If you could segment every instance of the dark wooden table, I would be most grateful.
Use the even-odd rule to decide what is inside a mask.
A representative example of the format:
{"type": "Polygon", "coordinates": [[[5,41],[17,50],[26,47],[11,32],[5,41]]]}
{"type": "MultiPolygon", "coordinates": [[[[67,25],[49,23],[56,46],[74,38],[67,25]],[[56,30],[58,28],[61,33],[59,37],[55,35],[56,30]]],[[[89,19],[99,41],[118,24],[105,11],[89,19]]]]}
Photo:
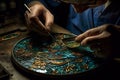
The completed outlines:
{"type": "Polygon", "coordinates": [[[18,26],[14,25],[12,25],[10,26],[5,28],[1,28],[0,31],[0,32],[2,35],[1,34],[0,38],[3,36],[13,33],[17,32],[21,34],[20,35],[14,38],[13,38],[6,40],[2,40],[4,41],[0,40],[0,63],[10,74],[10,80],[29,80],[29,79],[17,71],[12,64],[11,59],[11,55],[12,49],[15,43],[20,39],[26,36],[27,32],[28,31],[24,31],[22,32],[18,30],[18,26]]]}

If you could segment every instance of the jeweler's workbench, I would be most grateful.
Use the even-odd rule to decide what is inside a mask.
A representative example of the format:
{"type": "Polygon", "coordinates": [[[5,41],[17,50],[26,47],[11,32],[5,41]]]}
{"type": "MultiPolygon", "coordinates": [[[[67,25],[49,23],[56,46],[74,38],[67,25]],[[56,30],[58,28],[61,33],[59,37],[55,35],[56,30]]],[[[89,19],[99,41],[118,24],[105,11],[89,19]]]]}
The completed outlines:
{"type": "MultiPolygon", "coordinates": [[[[26,32],[21,32],[17,31],[9,33],[10,34],[15,33],[12,35],[17,35],[10,39],[6,37],[8,36],[4,37],[4,40],[3,37],[1,38],[0,43],[0,63],[10,74],[10,80],[28,80],[25,76],[21,75],[13,66],[11,62],[11,51],[13,47],[13,46],[16,42],[17,41],[23,37],[25,36],[26,32]],[[18,33],[20,34],[15,34],[18,33]]],[[[6,33],[5,35],[7,35],[6,33]]],[[[10,37],[9,35],[8,37],[10,37]]]]}
{"type": "Polygon", "coordinates": [[[5,28],[1,28],[0,31],[1,35],[0,36],[0,63],[8,72],[10,76],[10,80],[22,80],[20,79],[24,80],[28,80],[25,76],[21,75],[13,66],[11,60],[11,51],[13,47],[14,44],[20,39],[25,36],[27,32],[26,33],[25,26],[22,25],[21,27],[25,29],[24,30],[23,32],[20,31],[18,25],[14,24],[16,25],[11,25],[5,28]]]}
{"type": "MultiPolygon", "coordinates": [[[[0,39],[0,65],[1,63],[3,67],[7,70],[10,75],[10,80],[32,80],[28,77],[30,76],[27,76],[17,70],[13,65],[11,61],[11,54],[13,47],[16,43],[17,41],[27,36],[27,31],[20,31],[19,30],[9,33],[10,34],[14,36],[10,39],[11,38],[8,38],[12,36],[5,34],[5,36],[0,39]]],[[[99,80],[100,77],[100,79],[102,78],[103,80],[107,78],[107,79],[109,78],[113,80],[115,80],[117,78],[118,80],[119,76],[118,78],[119,75],[117,74],[120,74],[120,63],[118,62],[110,61],[112,62],[108,62],[109,65],[109,63],[112,65],[103,66],[101,69],[94,73],[90,73],[93,74],[92,78],[94,75],[95,79],[95,80],[99,80]]],[[[58,27],[54,30],[52,31],[54,32],[65,33],[69,34],[71,33],[65,30],[60,30],[63,28],[58,27]],[[61,31],[58,31],[59,30],[61,31]]],[[[53,25],[56,26],[58,25],[53,25]]],[[[13,28],[15,28],[14,26],[13,28]]]]}

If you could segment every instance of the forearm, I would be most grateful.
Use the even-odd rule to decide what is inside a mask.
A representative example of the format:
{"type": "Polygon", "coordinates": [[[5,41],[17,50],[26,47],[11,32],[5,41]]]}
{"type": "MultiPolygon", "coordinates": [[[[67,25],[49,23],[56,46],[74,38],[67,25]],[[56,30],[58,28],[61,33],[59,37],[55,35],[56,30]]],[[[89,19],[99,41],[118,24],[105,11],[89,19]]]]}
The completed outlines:
{"type": "Polygon", "coordinates": [[[32,6],[33,5],[38,4],[42,4],[43,5],[50,10],[53,8],[55,8],[60,5],[60,3],[55,1],[56,0],[25,0],[25,3],[32,6]]]}
{"type": "Polygon", "coordinates": [[[25,2],[23,3],[25,3],[30,7],[36,4],[40,4],[46,6],[47,8],[47,5],[44,0],[25,0],[25,2]]]}
{"type": "Polygon", "coordinates": [[[30,7],[37,4],[43,5],[41,2],[36,0],[37,1],[32,1],[29,3],[28,4],[29,8],[30,7]]]}

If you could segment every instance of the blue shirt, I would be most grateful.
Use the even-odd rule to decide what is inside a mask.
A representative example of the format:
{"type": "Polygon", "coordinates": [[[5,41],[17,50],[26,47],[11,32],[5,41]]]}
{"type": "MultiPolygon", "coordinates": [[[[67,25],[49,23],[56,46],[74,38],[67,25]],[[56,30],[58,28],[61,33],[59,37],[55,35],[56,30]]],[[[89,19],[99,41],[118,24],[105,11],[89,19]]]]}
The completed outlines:
{"type": "MultiPolygon", "coordinates": [[[[87,30],[92,28],[95,27],[105,24],[113,24],[120,25],[120,10],[119,5],[120,5],[119,1],[118,3],[113,3],[109,5],[105,10],[104,7],[105,9],[104,5],[99,6],[95,8],[90,8],[81,13],[76,13],[73,8],[72,5],[64,3],[57,2],[54,0],[38,0],[42,3],[47,7],[54,16],[55,20],[55,23],[65,28],[75,34],[80,34],[86,31],[87,30]]],[[[26,3],[28,3],[33,0],[26,0],[26,3]]]]}

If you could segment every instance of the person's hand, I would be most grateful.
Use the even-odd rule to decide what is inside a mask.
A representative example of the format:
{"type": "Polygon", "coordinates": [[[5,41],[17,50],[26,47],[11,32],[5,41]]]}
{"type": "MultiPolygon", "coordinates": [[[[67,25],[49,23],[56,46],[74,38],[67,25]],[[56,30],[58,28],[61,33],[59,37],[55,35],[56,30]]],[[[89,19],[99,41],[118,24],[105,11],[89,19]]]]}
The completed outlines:
{"type": "Polygon", "coordinates": [[[86,46],[84,45],[89,45],[91,48],[92,49],[94,50],[96,55],[100,57],[107,57],[111,55],[112,53],[112,55],[116,55],[116,53],[120,53],[120,48],[116,46],[120,46],[120,42],[118,37],[120,37],[120,26],[111,25],[107,24],[106,24],[95,28],[93,28],[88,30],[82,34],[81,34],[75,38],[76,41],[81,43],[81,45],[86,46]]]}
{"type": "Polygon", "coordinates": [[[32,12],[26,11],[25,13],[25,17],[28,29],[28,30],[36,32],[41,35],[48,35],[48,33],[46,32],[50,31],[51,27],[51,25],[52,25],[54,21],[54,17],[50,12],[45,6],[38,2],[34,4],[29,7],[31,11],[32,12]],[[43,22],[42,22],[44,25],[43,27],[42,23],[41,25],[41,21],[45,21],[43,22]]]}

